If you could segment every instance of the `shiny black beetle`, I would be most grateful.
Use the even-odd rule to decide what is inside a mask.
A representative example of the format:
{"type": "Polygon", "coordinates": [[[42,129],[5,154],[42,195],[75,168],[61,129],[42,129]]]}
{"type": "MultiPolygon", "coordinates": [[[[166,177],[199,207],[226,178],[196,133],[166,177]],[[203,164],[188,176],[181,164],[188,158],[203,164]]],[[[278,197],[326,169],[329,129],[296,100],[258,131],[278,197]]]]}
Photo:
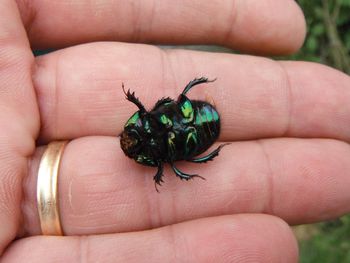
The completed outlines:
{"type": "Polygon", "coordinates": [[[158,101],[152,110],[148,112],[140,101],[136,98],[134,93],[126,92],[123,84],[123,90],[126,96],[126,99],[135,104],[139,110],[132,115],[125,125],[120,140],[121,148],[126,155],[142,165],[158,167],[158,170],[154,177],[155,184],[161,185],[163,173],[163,163],[169,163],[176,175],[181,179],[188,180],[194,177],[204,178],[198,175],[193,175],[182,172],[174,165],[175,161],[184,160],[196,163],[204,163],[214,159],[225,144],[223,144],[207,155],[203,157],[196,158],[194,157],[204,152],[216,141],[219,136],[220,130],[220,119],[217,111],[212,105],[204,101],[192,100],[187,98],[186,93],[194,86],[202,83],[206,83],[215,81],[202,77],[191,81],[187,85],[176,101],[170,98],[163,98],[158,101]]]}

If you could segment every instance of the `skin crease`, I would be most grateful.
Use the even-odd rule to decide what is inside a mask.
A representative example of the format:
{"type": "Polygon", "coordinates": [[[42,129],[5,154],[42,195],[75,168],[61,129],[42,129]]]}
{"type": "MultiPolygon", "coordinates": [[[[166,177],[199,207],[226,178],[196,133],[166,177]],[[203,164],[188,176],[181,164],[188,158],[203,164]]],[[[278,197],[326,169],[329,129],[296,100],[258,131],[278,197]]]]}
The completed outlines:
{"type": "Polygon", "coordinates": [[[304,62],[277,62],[261,57],[176,50],[164,51],[150,45],[103,42],[87,43],[94,41],[114,40],[147,43],[217,43],[251,53],[268,54],[286,54],[296,51],[302,44],[306,32],[304,18],[295,1],[259,0],[193,1],[175,5],[170,1],[162,1],[157,4],[153,1],[88,1],[2,0],[0,6],[0,262],[136,262],[234,262],[298,262],[298,250],[296,241],[288,225],[314,222],[337,217],[350,211],[349,176],[349,93],[350,80],[348,76],[328,67],[304,62]],[[231,142],[214,162],[203,165],[178,164],[183,170],[198,173],[207,179],[182,182],[170,174],[170,169],[165,168],[166,182],[159,195],[154,189],[152,179],[153,169],[137,165],[123,155],[116,137],[135,108],[125,101],[121,86],[122,81],[139,96],[149,109],[162,95],[175,97],[189,80],[199,76],[218,77],[217,81],[209,87],[193,90],[189,97],[199,99],[212,98],[222,119],[222,132],[219,141],[231,142]],[[36,205],[36,180],[40,158],[48,141],[70,139],[62,159],[59,177],[60,214],[65,237],[41,236],[36,205]],[[41,57],[33,58],[31,47],[65,47],[75,45],[41,57]]]}

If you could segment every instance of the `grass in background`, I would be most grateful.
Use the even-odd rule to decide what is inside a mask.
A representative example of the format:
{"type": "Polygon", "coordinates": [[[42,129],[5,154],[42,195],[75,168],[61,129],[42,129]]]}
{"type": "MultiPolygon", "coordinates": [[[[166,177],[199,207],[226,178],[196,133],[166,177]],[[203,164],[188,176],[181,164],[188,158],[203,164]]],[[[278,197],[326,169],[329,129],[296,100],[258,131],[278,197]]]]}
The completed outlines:
{"type": "Polygon", "coordinates": [[[292,59],[312,61],[330,65],[350,75],[350,0],[300,0],[298,1],[304,12],[307,20],[308,32],[304,47],[295,55],[291,57],[292,59]]]}
{"type": "Polygon", "coordinates": [[[301,226],[294,229],[299,240],[300,250],[300,263],[350,263],[350,216],[345,216],[337,220],[317,224],[301,226]]]}
{"type": "MultiPolygon", "coordinates": [[[[312,61],[322,63],[336,68],[350,75],[350,0],[298,0],[307,18],[308,34],[304,47],[300,51],[290,59],[312,61]]],[[[299,241],[300,247],[300,263],[350,263],[350,214],[337,220],[333,221],[310,225],[300,226],[294,229],[299,241]]]]}

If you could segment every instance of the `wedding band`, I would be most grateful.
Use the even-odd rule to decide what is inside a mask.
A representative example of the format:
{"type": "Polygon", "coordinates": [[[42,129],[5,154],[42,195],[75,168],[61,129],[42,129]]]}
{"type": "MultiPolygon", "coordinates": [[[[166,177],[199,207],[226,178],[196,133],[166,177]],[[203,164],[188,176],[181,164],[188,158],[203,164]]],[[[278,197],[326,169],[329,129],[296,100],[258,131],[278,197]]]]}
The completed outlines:
{"type": "Polygon", "coordinates": [[[59,204],[57,186],[57,178],[59,171],[59,167],[62,154],[67,143],[67,141],[56,141],[58,142],[53,142],[48,145],[40,161],[37,183],[37,200],[38,210],[42,234],[45,235],[53,235],[60,236],[64,234],[61,227],[59,212],[59,204]]]}

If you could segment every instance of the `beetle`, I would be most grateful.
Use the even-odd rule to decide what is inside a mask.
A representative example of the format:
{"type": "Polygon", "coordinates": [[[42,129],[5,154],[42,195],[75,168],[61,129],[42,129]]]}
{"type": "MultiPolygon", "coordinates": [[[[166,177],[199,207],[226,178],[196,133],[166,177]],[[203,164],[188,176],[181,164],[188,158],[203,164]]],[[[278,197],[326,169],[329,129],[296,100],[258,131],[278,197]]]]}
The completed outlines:
{"type": "Polygon", "coordinates": [[[177,177],[183,180],[188,180],[195,177],[204,178],[196,174],[188,174],[181,171],[175,166],[175,162],[182,160],[197,163],[204,163],[212,160],[218,155],[220,151],[226,144],[222,144],[207,155],[203,157],[196,158],[196,156],[204,152],[218,139],[220,132],[220,117],[215,107],[207,102],[198,100],[190,100],[186,95],[188,91],[195,86],[204,83],[214,82],[217,79],[209,80],[204,77],[196,78],[188,83],[176,101],[168,97],[160,99],[155,105],[151,111],[147,111],[139,99],[136,97],[134,92],[126,91],[123,83],[122,86],[126,99],[136,105],[139,109],[128,120],[125,124],[124,129],[120,136],[120,144],[122,149],[126,156],[135,160],[138,164],[159,168],[153,178],[155,183],[156,190],[158,191],[157,186],[163,182],[163,167],[164,163],[169,163],[177,177]]]}

